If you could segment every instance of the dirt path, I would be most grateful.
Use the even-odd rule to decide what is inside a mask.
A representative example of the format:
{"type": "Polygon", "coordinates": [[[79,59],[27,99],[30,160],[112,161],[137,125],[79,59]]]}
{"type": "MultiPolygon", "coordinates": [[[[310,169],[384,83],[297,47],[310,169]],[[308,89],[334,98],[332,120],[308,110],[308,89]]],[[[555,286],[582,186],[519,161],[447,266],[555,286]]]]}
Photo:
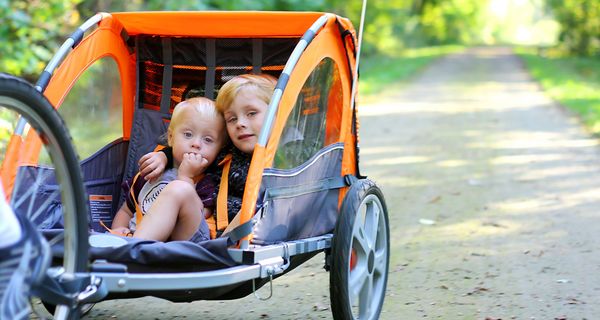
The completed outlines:
{"type": "MultiPolygon", "coordinates": [[[[597,141],[584,133],[577,121],[546,98],[524,72],[518,59],[505,49],[475,49],[437,61],[403,90],[389,89],[389,94],[377,102],[361,108],[361,162],[363,173],[378,182],[386,195],[391,220],[392,250],[388,288],[382,319],[486,319],[593,319],[600,314],[600,254],[597,242],[600,225],[600,154],[597,141]]],[[[90,319],[330,319],[328,273],[322,270],[322,254],[275,283],[274,298],[263,303],[251,296],[231,302],[197,302],[186,304],[175,304],[152,298],[102,302],[95,307],[90,319]]],[[[269,293],[264,287],[259,293],[264,296],[269,293]]]]}

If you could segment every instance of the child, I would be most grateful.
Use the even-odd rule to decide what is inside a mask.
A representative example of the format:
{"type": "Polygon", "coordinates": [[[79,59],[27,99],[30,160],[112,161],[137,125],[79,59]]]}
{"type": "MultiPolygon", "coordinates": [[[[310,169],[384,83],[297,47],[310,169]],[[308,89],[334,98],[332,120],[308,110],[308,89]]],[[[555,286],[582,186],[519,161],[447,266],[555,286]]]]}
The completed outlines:
{"type": "MultiPolygon", "coordinates": [[[[233,155],[228,180],[228,193],[227,202],[228,220],[232,221],[241,208],[241,201],[251,159],[276,83],[276,79],[268,75],[257,75],[245,74],[234,77],[223,85],[220,89],[216,101],[216,108],[223,114],[228,134],[233,145],[218,156],[219,163],[228,152],[233,155]]],[[[147,179],[153,179],[169,166],[168,161],[172,149],[167,148],[161,151],[147,154],[140,159],[140,167],[144,169],[147,179]]]]}
{"type": "Polygon", "coordinates": [[[137,180],[133,188],[133,192],[129,192],[127,200],[115,216],[111,231],[123,234],[132,234],[136,238],[164,241],[171,240],[187,240],[199,242],[209,239],[209,233],[205,218],[212,214],[211,210],[206,210],[205,207],[213,207],[216,196],[216,183],[214,174],[203,174],[214,161],[226,141],[224,120],[211,100],[204,98],[192,98],[180,103],[175,107],[167,133],[168,144],[172,153],[174,168],[166,171],[161,176],[146,182],[140,189],[137,180]],[[134,213],[137,206],[144,215],[138,227],[134,213]]]}

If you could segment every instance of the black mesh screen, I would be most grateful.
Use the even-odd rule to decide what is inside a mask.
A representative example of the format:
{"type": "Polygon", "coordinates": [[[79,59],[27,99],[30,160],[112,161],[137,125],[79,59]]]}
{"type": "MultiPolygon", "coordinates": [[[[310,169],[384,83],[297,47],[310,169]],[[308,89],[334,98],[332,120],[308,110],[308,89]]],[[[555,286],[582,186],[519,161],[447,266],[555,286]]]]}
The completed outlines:
{"type": "Polygon", "coordinates": [[[252,73],[258,63],[262,73],[266,73],[278,77],[294,48],[298,42],[300,38],[265,38],[261,39],[239,38],[208,39],[202,38],[170,38],[170,58],[163,55],[169,54],[169,49],[165,51],[163,38],[156,36],[141,36],[136,38],[139,74],[139,107],[156,110],[160,110],[160,106],[163,88],[163,75],[165,67],[165,62],[172,61],[172,70],[170,106],[170,112],[178,102],[193,96],[206,96],[206,76],[214,74],[214,86],[208,86],[215,98],[220,86],[234,76],[245,73],[252,73]],[[211,64],[211,57],[214,61],[214,72],[206,72],[211,64]]]}

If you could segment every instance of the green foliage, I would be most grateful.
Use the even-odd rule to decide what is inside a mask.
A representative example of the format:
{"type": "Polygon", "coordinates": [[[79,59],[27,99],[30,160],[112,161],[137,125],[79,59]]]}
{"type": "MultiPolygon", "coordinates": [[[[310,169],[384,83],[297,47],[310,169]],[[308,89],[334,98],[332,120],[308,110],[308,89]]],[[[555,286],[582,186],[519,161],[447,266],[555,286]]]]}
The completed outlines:
{"type": "Polygon", "coordinates": [[[457,43],[468,44],[476,42],[480,40],[484,22],[481,18],[487,7],[488,1],[455,0],[439,1],[426,1],[422,0],[423,4],[419,11],[419,21],[415,36],[422,38],[427,45],[457,43]]]}
{"type": "Polygon", "coordinates": [[[600,51],[600,2],[596,0],[548,0],[548,4],[561,26],[560,37],[561,45],[565,47],[568,51],[576,55],[590,56],[594,55],[598,56],[600,51]]]}
{"type": "Polygon", "coordinates": [[[0,0],[0,40],[2,44],[0,48],[0,71],[6,72],[22,76],[30,81],[34,81],[41,72],[46,62],[50,59],[56,49],[79,21],[79,15],[74,6],[81,0],[0,0]]]}
{"type": "Polygon", "coordinates": [[[549,96],[580,115],[586,125],[595,135],[600,135],[600,61],[596,59],[584,57],[571,57],[557,56],[541,57],[530,50],[520,49],[518,52],[525,62],[532,76],[541,84],[545,91],[549,96]]]}

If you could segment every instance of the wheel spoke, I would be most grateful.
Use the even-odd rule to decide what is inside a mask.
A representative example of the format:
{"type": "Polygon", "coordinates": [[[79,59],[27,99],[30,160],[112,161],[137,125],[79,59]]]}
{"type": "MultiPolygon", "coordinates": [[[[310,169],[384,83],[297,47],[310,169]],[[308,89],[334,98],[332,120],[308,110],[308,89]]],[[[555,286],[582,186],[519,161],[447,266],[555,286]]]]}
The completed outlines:
{"type": "MultiPolygon", "coordinates": [[[[51,171],[47,171],[37,175],[35,181],[18,199],[14,198],[12,199],[11,208],[18,208],[27,200],[29,200],[29,204],[27,212],[27,216],[31,217],[30,213],[35,204],[35,200],[37,197],[38,191],[43,182],[47,180],[51,175],[51,171]]],[[[14,188],[13,192],[20,189],[21,180],[16,179],[14,188]]],[[[34,219],[29,219],[32,221],[34,219]]]]}
{"type": "Polygon", "coordinates": [[[355,226],[355,231],[353,239],[353,249],[354,247],[359,255],[365,256],[367,252],[368,252],[370,248],[370,244],[368,240],[365,235],[365,231],[362,225],[358,226],[355,226]]]}
{"type": "Polygon", "coordinates": [[[380,215],[380,210],[378,205],[373,201],[369,201],[366,206],[366,210],[365,227],[366,236],[369,242],[369,248],[374,249],[376,244],[378,232],[379,219],[380,215]]]}
{"type": "MultiPolygon", "coordinates": [[[[60,195],[58,189],[51,194],[47,196],[47,198],[42,205],[39,206],[37,211],[29,217],[31,221],[36,221],[39,215],[47,210],[49,205],[53,202],[58,202],[57,199],[59,199],[60,195]]],[[[48,216],[42,222],[38,224],[40,228],[44,228],[48,227],[46,224],[51,222],[53,216],[48,216]]]]}
{"type": "Polygon", "coordinates": [[[373,310],[372,305],[373,281],[373,276],[369,275],[366,280],[364,285],[360,293],[359,302],[359,319],[369,319],[373,310]]]}
{"type": "Polygon", "coordinates": [[[360,294],[367,281],[369,276],[367,268],[366,263],[360,261],[355,268],[350,272],[349,279],[348,284],[349,282],[349,287],[350,301],[355,301],[360,298],[360,294]]]}
{"type": "Polygon", "coordinates": [[[387,254],[385,250],[380,250],[375,252],[374,266],[373,273],[378,275],[382,275],[386,273],[387,273],[387,254]]]}

